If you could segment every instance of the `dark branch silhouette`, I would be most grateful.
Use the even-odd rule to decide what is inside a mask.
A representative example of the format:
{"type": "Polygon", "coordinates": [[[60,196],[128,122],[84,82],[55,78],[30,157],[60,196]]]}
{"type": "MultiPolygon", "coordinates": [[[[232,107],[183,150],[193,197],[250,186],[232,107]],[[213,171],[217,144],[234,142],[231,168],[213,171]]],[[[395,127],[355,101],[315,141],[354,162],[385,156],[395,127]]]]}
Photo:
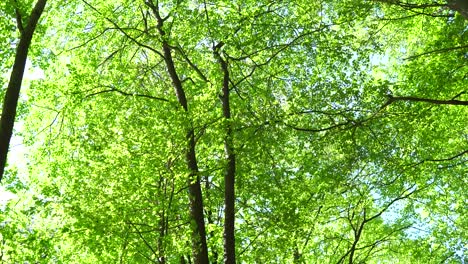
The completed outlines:
{"type": "MultiPolygon", "coordinates": [[[[410,96],[396,96],[388,95],[388,98],[387,102],[380,108],[382,109],[395,102],[399,101],[420,102],[428,103],[432,104],[441,105],[468,105],[468,101],[457,100],[453,99],[447,100],[441,100],[435,99],[425,98],[410,96]]],[[[455,98],[462,94],[463,92],[454,97],[455,98]]]]}
{"type": "Polygon", "coordinates": [[[18,101],[22,83],[27,58],[33,35],[39,20],[45,7],[47,0],[38,0],[32,11],[25,29],[21,20],[22,19],[18,9],[16,9],[18,29],[21,33],[19,43],[17,47],[15,60],[4,100],[0,124],[0,183],[3,177],[4,171],[6,165],[7,155],[13,130],[14,123],[16,115],[18,101]]]}
{"type": "Polygon", "coordinates": [[[96,92],[86,95],[85,98],[90,97],[101,94],[106,93],[115,92],[125,96],[129,96],[140,97],[157,100],[166,102],[170,102],[170,100],[164,98],[148,95],[144,94],[130,93],[117,89],[113,87],[110,87],[109,89],[96,92]]]}

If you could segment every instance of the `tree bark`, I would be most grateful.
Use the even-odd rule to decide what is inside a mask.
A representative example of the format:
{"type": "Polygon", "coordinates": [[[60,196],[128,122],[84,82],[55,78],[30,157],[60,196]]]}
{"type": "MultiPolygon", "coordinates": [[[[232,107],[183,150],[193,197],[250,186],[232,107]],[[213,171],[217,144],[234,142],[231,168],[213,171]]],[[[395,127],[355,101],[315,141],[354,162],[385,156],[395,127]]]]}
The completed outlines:
{"type": "Polygon", "coordinates": [[[223,115],[226,121],[224,144],[227,166],[225,170],[224,198],[225,206],[224,214],[225,218],[224,227],[224,263],[228,264],[232,264],[236,263],[235,256],[235,185],[236,159],[234,149],[231,120],[230,96],[229,83],[230,79],[227,61],[220,56],[219,49],[224,45],[221,41],[214,49],[214,54],[220,64],[223,75],[223,80],[222,93],[220,97],[222,104],[223,115]]]}
{"type": "MultiPolygon", "coordinates": [[[[189,186],[189,197],[191,218],[195,221],[195,225],[193,229],[192,242],[192,248],[194,256],[194,262],[202,264],[208,263],[208,256],[206,238],[206,233],[203,208],[203,202],[200,179],[195,149],[196,145],[194,129],[190,127],[186,135],[187,143],[186,158],[187,166],[190,171],[188,182],[189,186]]],[[[177,97],[180,104],[187,113],[188,111],[188,105],[185,93],[180,80],[175,69],[170,48],[168,44],[164,41],[163,48],[167,67],[170,74],[177,97]]]]}
{"type": "Polygon", "coordinates": [[[6,93],[4,98],[0,126],[0,183],[3,177],[6,164],[7,156],[15,119],[16,115],[16,110],[25,68],[27,57],[29,49],[36,26],[44,10],[47,0],[38,0],[30,15],[27,25],[23,27],[19,10],[17,10],[17,20],[18,28],[20,31],[20,38],[16,52],[15,60],[6,93]]]}

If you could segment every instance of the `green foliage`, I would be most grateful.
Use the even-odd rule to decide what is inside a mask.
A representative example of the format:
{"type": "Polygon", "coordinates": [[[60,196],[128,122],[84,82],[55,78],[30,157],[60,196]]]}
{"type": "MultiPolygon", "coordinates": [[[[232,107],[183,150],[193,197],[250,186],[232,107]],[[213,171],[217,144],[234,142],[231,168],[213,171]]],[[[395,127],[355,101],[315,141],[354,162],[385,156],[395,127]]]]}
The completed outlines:
{"type": "MultiPolygon", "coordinates": [[[[236,250],[238,263],[463,263],[466,252],[466,165],[468,153],[467,105],[439,105],[409,100],[390,102],[388,96],[406,96],[444,100],[456,99],[466,101],[466,20],[443,7],[433,7],[423,10],[367,1],[296,1],[287,4],[280,1],[159,1],[159,12],[166,18],[163,29],[167,34],[161,37],[153,12],[144,2],[122,1],[69,1],[51,6],[35,40],[41,47],[33,45],[31,62],[45,71],[45,79],[33,81],[25,93],[21,135],[28,151],[25,169],[12,166],[3,184],[18,197],[9,201],[0,219],[2,261],[9,263],[177,263],[192,256],[187,188],[188,172],[185,154],[187,129],[193,129],[196,136],[196,152],[202,186],[209,255],[211,262],[221,262],[223,253],[224,180],[226,127],[231,127],[236,157],[236,250]],[[232,119],[224,119],[219,97],[224,77],[212,48],[222,42],[220,53],[229,65],[232,119]],[[179,106],[162,53],[163,40],[171,46],[175,67],[187,96],[189,112],[179,106]]],[[[1,4],[0,39],[12,38],[14,29],[11,5],[1,4]]],[[[11,53],[0,49],[0,63],[7,64],[11,53]]]]}

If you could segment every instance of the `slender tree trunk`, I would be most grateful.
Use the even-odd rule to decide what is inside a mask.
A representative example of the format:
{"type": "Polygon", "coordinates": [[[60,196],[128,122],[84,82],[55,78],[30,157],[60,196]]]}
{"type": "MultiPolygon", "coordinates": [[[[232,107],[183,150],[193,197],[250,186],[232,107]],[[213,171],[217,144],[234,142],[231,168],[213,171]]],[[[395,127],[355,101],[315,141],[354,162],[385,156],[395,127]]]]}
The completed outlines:
{"type": "Polygon", "coordinates": [[[189,130],[187,137],[189,144],[189,148],[186,154],[187,158],[188,166],[191,171],[189,178],[189,189],[190,211],[191,216],[195,223],[193,230],[192,242],[192,246],[194,257],[194,262],[198,264],[205,264],[209,263],[208,258],[205,223],[204,221],[203,202],[197,163],[195,152],[195,137],[193,129],[189,130]]]}
{"type": "Polygon", "coordinates": [[[224,263],[231,264],[236,263],[235,256],[235,185],[236,159],[234,149],[232,130],[231,119],[230,97],[229,82],[229,71],[227,62],[223,59],[219,53],[219,49],[223,46],[222,42],[215,47],[214,52],[221,66],[221,69],[223,73],[223,81],[222,94],[220,97],[222,104],[223,115],[226,120],[226,128],[224,142],[225,152],[227,163],[224,179],[225,181],[224,191],[225,197],[224,196],[225,208],[224,213],[225,217],[224,228],[224,263]]]}
{"type": "Polygon", "coordinates": [[[359,241],[366,222],[366,212],[364,209],[364,214],[363,221],[359,226],[359,227],[355,232],[355,237],[354,241],[350,250],[349,259],[349,264],[353,264],[354,262],[354,256],[356,251],[357,245],[359,241]]]}
{"type": "MultiPolygon", "coordinates": [[[[205,199],[208,201],[210,201],[210,190],[211,186],[210,185],[211,183],[209,178],[207,174],[205,177],[205,188],[206,192],[205,199]]],[[[208,205],[206,213],[207,219],[208,224],[215,224],[214,220],[213,219],[213,213],[210,207],[208,205]]],[[[212,252],[212,264],[217,264],[218,262],[218,253],[216,249],[212,249],[211,254],[212,252]]],[[[209,238],[213,238],[215,235],[214,229],[209,232],[209,237],[208,235],[207,240],[209,240],[209,238]]]]}
{"type": "MultiPolygon", "coordinates": [[[[203,264],[208,263],[208,256],[206,238],[206,233],[203,208],[203,202],[198,165],[197,164],[196,151],[195,149],[196,145],[194,129],[190,127],[186,135],[187,142],[186,159],[187,165],[190,172],[188,181],[189,187],[189,191],[190,211],[191,217],[194,221],[193,225],[192,248],[194,256],[194,262],[198,264],[203,264]]],[[[177,74],[172,57],[171,50],[167,42],[163,41],[163,48],[166,64],[167,67],[172,80],[176,95],[180,104],[187,113],[188,111],[188,105],[184,89],[182,88],[182,84],[177,74]]]]}
{"type": "Polygon", "coordinates": [[[17,47],[15,60],[7,89],[4,100],[0,124],[0,183],[3,177],[4,171],[6,165],[7,155],[16,115],[16,110],[21,87],[27,56],[34,32],[37,24],[46,4],[47,0],[38,0],[32,11],[25,29],[23,26],[19,10],[17,10],[17,24],[21,34],[19,42],[17,47]]]}
{"type": "MultiPolygon", "coordinates": [[[[187,146],[186,153],[186,161],[190,174],[188,179],[189,201],[190,213],[192,220],[192,248],[195,264],[207,264],[209,263],[206,239],[206,232],[204,219],[203,202],[198,165],[197,162],[195,146],[196,148],[195,134],[191,123],[186,134],[187,146]]],[[[151,1],[145,1],[145,3],[152,11],[157,20],[157,28],[159,33],[163,40],[162,42],[163,54],[166,66],[177,98],[180,105],[181,105],[185,112],[188,112],[188,102],[180,78],[177,73],[173,59],[170,46],[165,39],[166,32],[164,31],[163,26],[165,20],[161,17],[157,3],[155,4],[151,1]]]]}
{"type": "Polygon", "coordinates": [[[165,249],[163,241],[165,236],[166,236],[166,219],[165,212],[164,209],[160,215],[159,228],[158,248],[158,254],[159,254],[158,258],[158,262],[161,264],[166,264],[165,249]]]}
{"type": "MultiPolygon", "coordinates": [[[[190,211],[191,217],[194,221],[193,225],[192,246],[194,257],[194,262],[202,264],[208,263],[208,256],[206,238],[206,233],[203,208],[203,202],[200,179],[195,149],[196,145],[194,129],[190,127],[186,135],[187,144],[186,157],[187,166],[190,171],[188,182],[189,186],[189,191],[190,211]]],[[[167,67],[170,74],[177,97],[180,104],[187,113],[188,111],[188,105],[185,93],[182,87],[182,84],[175,69],[170,48],[166,41],[163,44],[163,49],[167,67]]]]}

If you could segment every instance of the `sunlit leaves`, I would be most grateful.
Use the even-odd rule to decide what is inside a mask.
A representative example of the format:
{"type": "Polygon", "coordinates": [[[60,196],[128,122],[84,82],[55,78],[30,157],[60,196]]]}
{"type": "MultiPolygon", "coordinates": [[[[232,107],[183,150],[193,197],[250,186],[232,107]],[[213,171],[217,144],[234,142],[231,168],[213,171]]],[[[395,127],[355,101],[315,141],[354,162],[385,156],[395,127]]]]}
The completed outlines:
{"type": "MultiPolygon", "coordinates": [[[[21,195],[22,205],[14,208],[9,204],[1,233],[10,252],[25,252],[17,261],[32,260],[48,247],[50,262],[81,263],[142,263],[154,261],[180,262],[191,254],[187,185],[188,170],[185,165],[186,131],[193,128],[196,136],[196,149],[203,190],[210,260],[222,260],[223,169],[226,165],[223,141],[226,126],[232,126],[237,160],[236,191],[236,241],[238,260],[245,263],[326,262],[348,261],[353,250],[353,262],[397,261],[402,262],[457,260],[463,252],[465,218],[464,193],[467,153],[467,107],[403,101],[385,105],[390,96],[415,96],[444,100],[453,99],[466,100],[466,48],[466,22],[458,16],[433,17],[379,2],[357,1],[295,1],[287,4],[274,1],[159,1],[160,12],[166,17],[164,39],[171,47],[175,66],[187,95],[189,111],[185,113],[177,102],[161,51],[161,38],[154,15],[142,1],[72,2],[51,9],[39,38],[45,48],[33,50],[33,62],[46,71],[44,80],[33,82],[27,93],[27,113],[24,117],[24,142],[31,150],[27,157],[31,182],[21,183],[8,178],[9,189],[21,195]],[[232,120],[223,119],[219,97],[223,76],[212,49],[222,42],[221,55],[229,62],[232,120]],[[30,221],[31,216],[41,223],[51,220],[48,225],[39,226],[30,221]],[[21,191],[29,188],[35,193],[29,196],[21,191]],[[19,233],[24,244],[14,244],[19,233]],[[80,256],[79,262],[69,257],[75,254],[80,256]]],[[[0,32],[0,38],[11,38],[7,22],[0,32]]],[[[438,14],[449,15],[450,11],[443,9],[438,14]]],[[[2,54],[0,60],[9,60],[2,54]]]]}

